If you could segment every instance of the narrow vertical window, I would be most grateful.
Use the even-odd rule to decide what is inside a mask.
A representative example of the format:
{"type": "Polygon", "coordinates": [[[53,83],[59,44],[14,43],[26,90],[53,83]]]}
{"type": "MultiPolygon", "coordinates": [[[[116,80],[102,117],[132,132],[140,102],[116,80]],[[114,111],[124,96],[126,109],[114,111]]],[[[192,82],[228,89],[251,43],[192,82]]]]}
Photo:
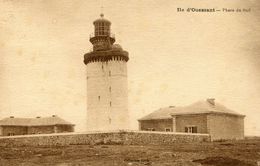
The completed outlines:
{"type": "Polygon", "coordinates": [[[111,92],[111,85],[109,88],[109,92],[111,92]]]}
{"type": "Polygon", "coordinates": [[[98,100],[100,101],[100,96],[98,96],[98,100]]]}
{"type": "Polygon", "coordinates": [[[111,71],[109,71],[109,76],[111,76],[111,71]]]}
{"type": "Polygon", "coordinates": [[[110,108],[112,106],[112,102],[110,100],[110,108]]]}

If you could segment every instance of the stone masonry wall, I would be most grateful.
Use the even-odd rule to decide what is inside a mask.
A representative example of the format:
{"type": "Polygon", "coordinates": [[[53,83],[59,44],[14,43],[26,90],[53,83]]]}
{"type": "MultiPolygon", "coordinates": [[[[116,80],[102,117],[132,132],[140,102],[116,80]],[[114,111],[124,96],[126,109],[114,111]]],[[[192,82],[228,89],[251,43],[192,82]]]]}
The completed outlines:
{"type": "Polygon", "coordinates": [[[169,130],[173,131],[173,126],[172,119],[159,119],[157,120],[145,120],[139,121],[140,126],[140,130],[145,131],[147,131],[149,127],[150,129],[153,128],[154,130],[155,131],[165,131],[167,127],[169,130]]]}
{"type": "Polygon", "coordinates": [[[2,127],[2,135],[7,136],[10,134],[18,135],[22,135],[27,134],[27,127],[19,126],[6,126],[2,127]]]}
{"type": "Polygon", "coordinates": [[[201,142],[210,141],[210,136],[207,134],[191,134],[179,133],[159,132],[137,131],[112,131],[110,132],[76,133],[49,134],[35,135],[18,136],[0,137],[0,146],[55,146],[78,145],[90,145],[107,144],[116,145],[114,144],[127,145],[169,145],[173,143],[184,142],[201,142]]]}
{"type": "Polygon", "coordinates": [[[195,115],[177,115],[176,118],[176,131],[179,132],[185,132],[185,127],[190,126],[196,126],[197,128],[197,132],[200,133],[207,133],[207,115],[203,114],[197,114],[195,115]]]}
{"type": "Polygon", "coordinates": [[[208,132],[211,136],[211,139],[214,140],[219,140],[224,139],[222,140],[229,139],[244,139],[244,117],[242,116],[237,116],[221,114],[211,114],[207,116],[208,121],[207,119],[208,132]]]}
{"type": "Polygon", "coordinates": [[[28,127],[28,129],[27,133],[30,134],[37,134],[46,133],[44,134],[54,133],[54,126],[31,126],[33,127],[28,127]]]}

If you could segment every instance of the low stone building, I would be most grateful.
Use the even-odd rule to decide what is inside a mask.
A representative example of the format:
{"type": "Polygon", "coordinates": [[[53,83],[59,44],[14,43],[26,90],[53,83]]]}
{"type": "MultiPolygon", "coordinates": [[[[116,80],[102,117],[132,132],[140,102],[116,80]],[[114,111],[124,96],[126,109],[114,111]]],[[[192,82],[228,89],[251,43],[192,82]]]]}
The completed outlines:
{"type": "Polygon", "coordinates": [[[244,119],[245,115],[242,115],[235,112],[218,103],[216,103],[214,99],[208,99],[205,101],[201,101],[197,102],[185,107],[177,107],[171,106],[157,110],[138,120],[139,122],[139,130],[158,131],[178,132],[197,133],[205,133],[210,134],[212,140],[231,139],[244,139],[244,119]]]}
{"type": "Polygon", "coordinates": [[[74,130],[74,124],[70,124],[72,123],[66,121],[55,115],[54,115],[50,117],[46,117],[26,118],[16,118],[12,116],[11,117],[0,120],[0,136],[9,136],[18,135],[37,134],[43,134],[56,133],[69,132],[73,132],[74,130]]]}

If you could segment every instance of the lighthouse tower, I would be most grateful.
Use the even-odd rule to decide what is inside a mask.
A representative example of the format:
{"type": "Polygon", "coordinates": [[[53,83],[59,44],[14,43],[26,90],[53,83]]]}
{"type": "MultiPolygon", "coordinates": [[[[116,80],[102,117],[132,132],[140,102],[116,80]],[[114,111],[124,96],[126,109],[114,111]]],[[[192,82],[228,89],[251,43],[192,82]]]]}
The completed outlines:
{"type": "Polygon", "coordinates": [[[84,55],[84,62],[87,68],[87,130],[97,131],[104,130],[110,130],[127,129],[129,124],[128,105],[127,75],[127,70],[128,52],[123,50],[121,46],[117,44],[114,44],[116,38],[111,33],[110,27],[111,23],[109,20],[105,19],[103,14],[100,14],[101,17],[93,22],[94,26],[94,34],[90,36],[90,41],[93,46],[93,51],[89,52],[84,55]]]}

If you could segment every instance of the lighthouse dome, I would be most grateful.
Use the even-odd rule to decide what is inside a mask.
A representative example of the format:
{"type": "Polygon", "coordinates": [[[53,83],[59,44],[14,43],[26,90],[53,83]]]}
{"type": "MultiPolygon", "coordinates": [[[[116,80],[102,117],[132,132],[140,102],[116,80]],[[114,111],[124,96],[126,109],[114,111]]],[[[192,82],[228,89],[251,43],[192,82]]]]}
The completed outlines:
{"type": "Polygon", "coordinates": [[[100,18],[97,19],[93,22],[95,26],[97,24],[103,24],[101,23],[109,25],[112,23],[110,21],[104,18],[104,14],[102,14],[104,13],[100,14],[100,18]]]}

